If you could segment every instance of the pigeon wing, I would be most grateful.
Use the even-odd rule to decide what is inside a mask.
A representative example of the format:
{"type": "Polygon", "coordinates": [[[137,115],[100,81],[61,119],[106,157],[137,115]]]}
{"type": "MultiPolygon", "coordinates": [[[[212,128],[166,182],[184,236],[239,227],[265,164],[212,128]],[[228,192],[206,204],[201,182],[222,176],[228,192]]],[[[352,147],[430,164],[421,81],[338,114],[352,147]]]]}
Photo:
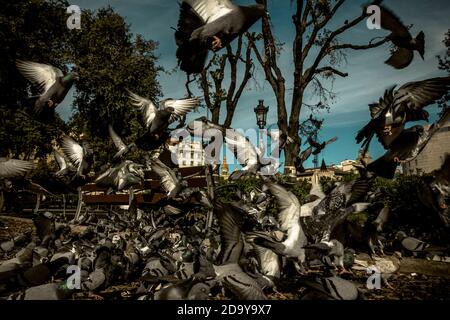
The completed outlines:
{"type": "Polygon", "coordinates": [[[54,157],[60,169],[61,170],[65,170],[67,168],[67,164],[63,156],[61,156],[56,150],[53,152],[54,156],[54,157]]]}
{"type": "Polygon", "coordinates": [[[64,136],[62,143],[62,150],[64,154],[74,165],[78,167],[82,161],[84,157],[84,151],[81,145],[79,144],[74,140],[68,136],[64,136]]]}
{"type": "Polygon", "coordinates": [[[110,136],[114,144],[118,150],[119,151],[121,151],[127,148],[127,147],[117,133],[116,133],[111,125],[108,126],[110,136]]]}
{"type": "Polygon", "coordinates": [[[237,263],[240,257],[243,247],[243,242],[241,234],[241,230],[243,223],[242,215],[240,215],[228,205],[219,202],[214,205],[214,212],[218,219],[220,229],[221,249],[218,259],[219,264],[237,263]]]}
{"type": "Polygon", "coordinates": [[[174,109],[174,110],[169,120],[169,123],[172,123],[178,120],[189,113],[190,112],[197,108],[200,104],[200,99],[196,98],[189,98],[187,99],[182,99],[178,100],[172,99],[168,99],[163,102],[163,107],[166,108],[170,107],[174,109]]]}
{"type": "Polygon", "coordinates": [[[231,1],[227,0],[184,0],[183,2],[188,3],[193,9],[201,18],[205,23],[210,23],[228,14],[236,8],[236,7],[231,1]]]}
{"type": "Polygon", "coordinates": [[[151,124],[155,118],[157,113],[157,108],[154,103],[150,100],[142,97],[130,91],[128,91],[130,99],[132,100],[134,106],[135,106],[139,107],[142,113],[143,118],[145,126],[148,128],[152,125],[151,124]]]}
{"type": "Polygon", "coordinates": [[[390,58],[389,59],[385,61],[385,63],[395,68],[396,69],[403,69],[409,66],[413,60],[414,58],[414,52],[411,50],[404,48],[398,47],[392,54],[390,58]]]}
{"type": "Polygon", "coordinates": [[[15,62],[18,69],[22,74],[26,78],[34,84],[40,87],[41,93],[46,92],[56,81],[58,77],[62,77],[64,76],[62,72],[59,68],[54,67],[50,65],[33,62],[19,60],[15,62]]]}
{"type": "Polygon", "coordinates": [[[413,39],[408,29],[403,23],[399,17],[392,11],[384,6],[380,5],[381,12],[381,16],[380,23],[381,21],[381,26],[383,29],[391,31],[392,33],[398,37],[401,37],[413,39]]]}
{"type": "Polygon", "coordinates": [[[240,134],[235,131],[229,131],[228,129],[225,139],[227,143],[229,150],[233,152],[235,156],[238,161],[238,163],[244,166],[254,165],[258,163],[258,155],[256,150],[254,146],[250,142],[247,138],[240,134]]]}
{"type": "Polygon", "coordinates": [[[9,159],[4,161],[0,159],[0,178],[12,178],[16,177],[23,176],[34,168],[34,166],[33,162],[13,159],[9,159]]]}
{"type": "Polygon", "coordinates": [[[178,180],[172,170],[169,168],[163,163],[158,159],[153,159],[151,167],[153,172],[154,171],[161,179],[160,183],[162,187],[166,192],[170,193],[177,188],[178,182],[178,180]]]}
{"type": "MultiPolygon", "coordinates": [[[[450,89],[450,77],[441,77],[439,78],[434,78],[422,81],[407,83],[398,90],[395,95],[395,105],[400,107],[405,105],[408,109],[409,113],[423,109],[425,107],[434,103],[443,97],[450,89]]],[[[415,118],[410,121],[416,120],[415,118]]],[[[423,120],[422,118],[417,120],[423,120]]]]}

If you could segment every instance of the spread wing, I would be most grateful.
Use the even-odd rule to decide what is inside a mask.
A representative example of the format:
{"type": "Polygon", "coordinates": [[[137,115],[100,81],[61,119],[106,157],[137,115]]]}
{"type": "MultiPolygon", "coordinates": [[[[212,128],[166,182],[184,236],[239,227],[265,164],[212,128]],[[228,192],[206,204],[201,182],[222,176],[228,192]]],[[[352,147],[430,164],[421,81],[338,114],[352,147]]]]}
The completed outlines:
{"type": "Polygon", "coordinates": [[[396,109],[408,108],[405,111],[407,112],[409,121],[424,120],[421,116],[422,109],[434,103],[442,98],[450,89],[450,77],[442,77],[438,78],[434,78],[422,81],[408,83],[401,87],[395,94],[395,101],[396,109]]]}
{"type": "Polygon", "coordinates": [[[390,31],[397,36],[408,38],[406,37],[412,38],[412,37],[408,29],[403,23],[399,17],[392,11],[384,6],[380,5],[379,6],[381,10],[381,27],[386,30],[390,31]]]}
{"type": "Polygon", "coordinates": [[[111,125],[108,126],[110,136],[114,144],[118,150],[119,151],[126,149],[127,147],[120,137],[116,133],[111,125]]]}
{"type": "Polygon", "coordinates": [[[250,142],[247,138],[233,130],[227,130],[227,134],[225,138],[228,147],[234,154],[239,163],[244,166],[255,165],[258,163],[258,155],[256,150],[254,146],[250,142]]]}
{"type": "Polygon", "coordinates": [[[63,156],[61,156],[55,149],[54,153],[53,151],[54,157],[61,171],[67,168],[67,164],[63,156]]]}
{"type": "Polygon", "coordinates": [[[317,149],[317,148],[321,148],[321,144],[317,143],[313,138],[309,136],[307,140],[310,145],[311,146],[317,149]]]}
{"type": "Polygon", "coordinates": [[[177,188],[178,188],[179,182],[173,171],[158,159],[153,159],[151,165],[152,171],[153,171],[161,178],[160,183],[162,187],[166,192],[170,193],[177,188]]]}
{"type": "Polygon", "coordinates": [[[50,65],[27,61],[17,60],[16,65],[18,69],[22,74],[26,78],[34,84],[40,87],[41,93],[46,92],[56,81],[58,77],[62,77],[64,76],[61,70],[57,68],[50,65]]]}
{"type": "Polygon", "coordinates": [[[210,23],[228,14],[235,9],[235,5],[231,1],[227,0],[182,0],[187,3],[188,3],[201,18],[205,23],[210,23]]]}
{"type": "Polygon", "coordinates": [[[149,127],[156,116],[157,110],[157,108],[154,103],[150,100],[142,97],[128,90],[129,96],[135,106],[139,107],[142,113],[143,118],[145,126],[149,127]]]}
{"type": "Polygon", "coordinates": [[[338,139],[338,137],[334,136],[336,137],[334,137],[330,139],[326,142],[326,145],[328,145],[337,141],[338,139]]]}
{"type": "Polygon", "coordinates": [[[21,176],[23,176],[27,173],[33,170],[34,166],[33,162],[13,159],[5,160],[7,159],[0,159],[0,178],[13,178],[21,176]]]}
{"type": "Polygon", "coordinates": [[[219,264],[237,263],[241,254],[243,246],[243,242],[241,234],[241,228],[243,224],[243,220],[241,216],[227,204],[217,203],[214,206],[214,212],[218,219],[220,229],[221,249],[218,259],[219,264]]]}
{"type": "Polygon", "coordinates": [[[166,100],[162,103],[164,108],[170,107],[174,109],[174,110],[169,120],[170,124],[178,120],[184,116],[198,107],[199,107],[200,103],[200,99],[198,98],[189,98],[187,99],[181,99],[177,100],[173,99],[168,99],[166,100]]]}
{"type": "Polygon", "coordinates": [[[300,213],[301,207],[299,202],[297,198],[293,193],[288,191],[284,188],[277,184],[270,182],[265,182],[270,191],[274,196],[276,200],[278,206],[279,214],[278,214],[280,225],[280,230],[288,232],[288,237],[292,227],[299,224],[300,213]]]}
{"type": "Polygon", "coordinates": [[[74,165],[78,167],[82,161],[84,156],[84,152],[82,146],[70,137],[69,136],[65,136],[63,137],[62,146],[62,150],[64,154],[74,165]]]}

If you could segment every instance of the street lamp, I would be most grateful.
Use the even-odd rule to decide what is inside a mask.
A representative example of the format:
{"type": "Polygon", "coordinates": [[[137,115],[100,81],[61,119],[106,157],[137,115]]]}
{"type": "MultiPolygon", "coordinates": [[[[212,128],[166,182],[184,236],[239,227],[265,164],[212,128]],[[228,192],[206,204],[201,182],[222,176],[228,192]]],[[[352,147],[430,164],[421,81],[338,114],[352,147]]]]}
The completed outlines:
{"type": "Polygon", "coordinates": [[[269,110],[269,107],[265,107],[264,104],[264,100],[259,100],[259,103],[257,107],[253,109],[256,115],[257,123],[258,126],[261,130],[265,128],[266,124],[267,114],[269,110]]]}

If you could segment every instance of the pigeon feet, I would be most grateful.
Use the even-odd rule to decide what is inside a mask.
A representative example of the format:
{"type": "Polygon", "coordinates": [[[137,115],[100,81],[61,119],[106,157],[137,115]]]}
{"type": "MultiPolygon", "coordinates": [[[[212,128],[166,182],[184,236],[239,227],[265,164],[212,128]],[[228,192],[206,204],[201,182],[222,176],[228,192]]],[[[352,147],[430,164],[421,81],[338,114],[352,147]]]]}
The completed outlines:
{"type": "Polygon", "coordinates": [[[222,48],[222,42],[220,38],[216,36],[213,36],[212,49],[213,51],[217,51],[222,48]]]}
{"type": "Polygon", "coordinates": [[[384,126],[383,132],[385,135],[390,136],[392,135],[392,126],[386,126],[385,128],[384,126]]]}

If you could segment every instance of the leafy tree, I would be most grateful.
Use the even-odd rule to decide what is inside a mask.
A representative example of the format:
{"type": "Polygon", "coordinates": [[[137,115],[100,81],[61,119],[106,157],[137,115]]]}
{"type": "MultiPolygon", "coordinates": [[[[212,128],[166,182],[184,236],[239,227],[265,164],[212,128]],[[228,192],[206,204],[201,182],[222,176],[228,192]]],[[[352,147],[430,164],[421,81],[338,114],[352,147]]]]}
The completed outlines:
{"type": "Polygon", "coordinates": [[[138,109],[131,106],[126,89],[148,98],[155,99],[160,95],[160,88],[157,79],[157,75],[162,69],[156,65],[156,57],[154,52],[157,46],[156,42],[144,39],[141,35],[133,35],[130,31],[130,27],[121,16],[110,7],[106,7],[94,12],[89,10],[83,11],[82,20],[82,30],[72,33],[71,42],[71,57],[80,78],[76,85],[77,94],[73,105],[76,112],[71,121],[71,131],[76,137],[82,133],[87,134],[96,152],[96,159],[98,163],[105,163],[111,155],[114,148],[108,137],[108,124],[112,125],[117,133],[127,142],[134,141],[140,130],[141,115],[138,109]]]}
{"type": "Polygon", "coordinates": [[[66,9],[69,5],[67,1],[59,0],[46,1],[42,0],[30,1],[20,0],[16,1],[2,1],[0,16],[0,108],[1,117],[0,122],[0,154],[28,159],[45,156],[51,149],[52,142],[58,135],[59,130],[64,128],[64,123],[56,115],[56,123],[51,125],[40,123],[27,113],[27,102],[25,98],[31,94],[37,94],[37,88],[33,87],[17,70],[14,63],[16,59],[29,60],[51,64],[67,71],[65,64],[67,60],[67,44],[65,40],[68,36],[69,31],[66,26],[66,9]]]}
{"type": "MultiPolygon", "coordinates": [[[[450,74],[450,29],[449,29],[443,42],[447,48],[447,50],[444,56],[438,56],[439,64],[439,69],[446,71],[450,74]]],[[[439,102],[439,106],[442,110],[442,111],[447,108],[448,108],[448,104],[450,100],[450,94],[448,94],[440,101],[439,102]]]]}
{"type": "MultiPolygon", "coordinates": [[[[356,17],[350,17],[343,23],[336,27],[332,27],[333,22],[337,22],[335,18],[342,9],[345,0],[298,0],[290,2],[294,10],[292,19],[295,36],[293,40],[292,61],[293,70],[292,75],[294,80],[292,95],[292,102],[289,109],[287,102],[289,96],[285,80],[287,76],[280,68],[279,55],[282,46],[276,39],[269,16],[262,17],[262,31],[260,35],[250,35],[249,39],[256,57],[263,69],[267,80],[273,91],[277,101],[278,123],[278,128],[297,141],[286,147],[286,166],[293,166],[301,145],[299,135],[301,113],[305,106],[316,112],[322,109],[327,109],[331,101],[335,98],[335,94],[325,85],[326,81],[337,77],[344,78],[349,74],[339,69],[345,59],[345,50],[366,50],[381,46],[389,40],[385,38],[378,41],[369,41],[364,44],[344,43],[339,40],[356,26],[364,22],[368,16],[365,11],[356,17]],[[320,101],[309,104],[305,94],[311,89],[314,97],[318,97],[320,101]],[[262,37],[263,45],[258,45],[258,40],[262,37]]],[[[260,0],[267,6],[268,0],[260,0]]],[[[289,5],[281,1],[279,5],[289,5]]]]}

